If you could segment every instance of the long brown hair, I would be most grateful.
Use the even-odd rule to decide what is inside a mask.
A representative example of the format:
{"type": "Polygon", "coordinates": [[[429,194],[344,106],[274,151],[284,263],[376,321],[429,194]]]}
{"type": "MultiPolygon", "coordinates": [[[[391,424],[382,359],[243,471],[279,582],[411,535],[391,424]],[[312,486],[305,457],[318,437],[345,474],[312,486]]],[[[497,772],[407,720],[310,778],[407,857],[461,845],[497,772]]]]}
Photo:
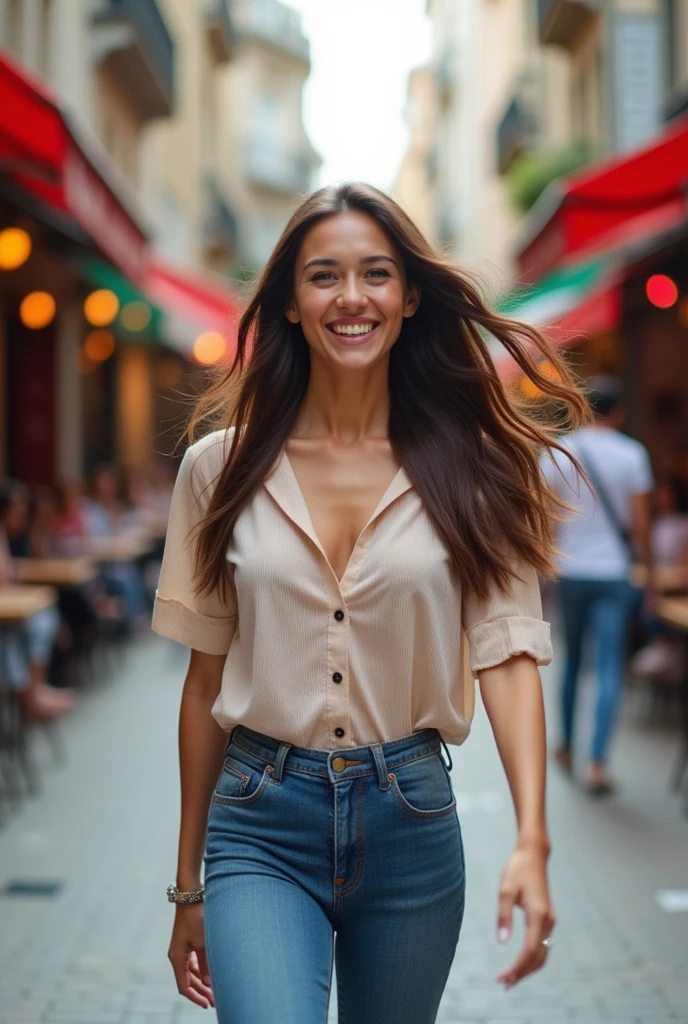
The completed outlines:
{"type": "Polygon", "coordinates": [[[296,262],[306,233],[323,218],[347,211],[359,211],[373,218],[394,244],[403,262],[407,284],[419,287],[422,297],[416,314],[404,320],[399,338],[390,351],[389,385],[390,397],[389,439],[397,459],[406,470],[448,551],[459,583],[484,598],[493,586],[509,589],[514,554],[546,577],[553,574],[553,526],[562,505],[542,480],[537,457],[541,448],[560,448],[555,439],[555,425],[533,415],[505,391],[490,354],[487,337],[496,338],[540,391],[566,410],[568,425],[574,428],[587,418],[587,404],[564,362],[534,328],[491,312],[469,278],[436,252],[400,206],[378,189],[358,182],[322,188],[307,198],[291,217],[261,275],[239,327],[237,354],[232,366],[200,398],[188,430],[192,441],[198,424],[236,428],[198,533],[197,589],[204,593],[224,584],[225,554],[237,519],[277,461],[291,431],[307,389],[310,369],[309,347],[299,324],[289,323],[284,313],[294,294],[296,262]],[[538,354],[551,363],[546,374],[537,367],[538,354]]]}

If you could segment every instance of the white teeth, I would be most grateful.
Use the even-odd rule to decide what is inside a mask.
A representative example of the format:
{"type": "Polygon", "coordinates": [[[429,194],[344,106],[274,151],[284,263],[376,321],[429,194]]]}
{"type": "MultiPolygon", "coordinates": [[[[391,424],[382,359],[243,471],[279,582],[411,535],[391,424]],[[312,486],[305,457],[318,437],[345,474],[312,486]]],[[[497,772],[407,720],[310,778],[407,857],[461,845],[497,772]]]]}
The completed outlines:
{"type": "Polygon", "coordinates": [[[366,324],[344,325],[333,325],[334,332],[341,335],[360,335],[368,333],[374,329],[374,323],[364,323],[366,324]]]}

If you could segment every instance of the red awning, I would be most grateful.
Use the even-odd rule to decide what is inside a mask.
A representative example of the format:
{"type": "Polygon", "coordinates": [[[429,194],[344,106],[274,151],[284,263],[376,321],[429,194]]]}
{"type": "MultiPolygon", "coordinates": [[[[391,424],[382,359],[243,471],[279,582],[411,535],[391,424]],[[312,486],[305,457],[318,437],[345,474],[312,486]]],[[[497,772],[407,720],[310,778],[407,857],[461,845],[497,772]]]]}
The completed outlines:
{"type": "Polygon", "coordinates": [[[557,182],[548,196],[544,196],[539,208],[545,219],[534,225],[534,233],[522,247],[518,257],[518,276],[523,283],[531,283],[550,273],[569,259],[621,247],[624,243],[650,237],[685,219],[688,213],[688,116],[665,131],[653,144],[633,153],[566,177],[557,182]]]}
{"type": "Polygon", "coordinates": [[[132,280],[137,281],[145,274],[149,241],[136,215],[129,210],[130,201],[124,198],[121,186],[115,186],[107,180],[111,172],[106,163],[107,158],[95,151],[95,144],[82,138],[45,84],[19,66],[4,50],[0,50],[0,172],[9,176],[51,208],[73,220],[85,231],[107,258],[132,280]]]}
{"type": "Polygon", "coordinates": [[[219,332],[226,340],[226,358],[232,358],[236,350],[236,338],[238,323],[243,310],[240,302],[221,280],[191,272],[174,269],[154,256],[150,262],[146,276],[140,283],[147,295],[166,312],[164,334],[182,351],[187,353],[198,335],[207,331],[219,332]]]}

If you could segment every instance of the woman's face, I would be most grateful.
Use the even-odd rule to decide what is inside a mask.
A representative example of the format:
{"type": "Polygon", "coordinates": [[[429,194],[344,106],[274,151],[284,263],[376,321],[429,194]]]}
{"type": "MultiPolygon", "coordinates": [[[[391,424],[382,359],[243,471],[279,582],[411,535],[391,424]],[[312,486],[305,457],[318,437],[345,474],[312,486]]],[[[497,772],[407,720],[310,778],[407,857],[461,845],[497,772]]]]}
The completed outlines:
{"type": "Polygon", "coordinates": [[[365,370],[380,360],[393,346],[400,334],[403,318],[412,316],[418,307],[420,295],[415,287],[407,287],[400,255],[374,219],[360,212],[347,212],[324,218],[305,237],[297,260],[294,299],[285,312],[291,323],[300,323],[311,352],[330,365],[343,370],[365,370]]]}

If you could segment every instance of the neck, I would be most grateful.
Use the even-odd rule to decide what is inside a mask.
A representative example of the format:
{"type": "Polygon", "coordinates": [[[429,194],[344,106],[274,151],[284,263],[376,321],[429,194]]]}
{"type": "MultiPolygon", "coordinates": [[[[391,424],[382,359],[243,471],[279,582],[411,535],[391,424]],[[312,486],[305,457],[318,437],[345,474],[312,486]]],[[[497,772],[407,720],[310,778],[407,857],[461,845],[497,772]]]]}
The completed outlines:
{"type": "Polygon", "coordinates": [[[336,370],[318,359],[312,357],[309,385],[292,435],[303,437],[328,436],[344,444],[353,444],[365,438],[386,438],[388,434],[389,404],[388,359],[382,360],[373,367],[362,372],[344,372],[336,370]]]}

